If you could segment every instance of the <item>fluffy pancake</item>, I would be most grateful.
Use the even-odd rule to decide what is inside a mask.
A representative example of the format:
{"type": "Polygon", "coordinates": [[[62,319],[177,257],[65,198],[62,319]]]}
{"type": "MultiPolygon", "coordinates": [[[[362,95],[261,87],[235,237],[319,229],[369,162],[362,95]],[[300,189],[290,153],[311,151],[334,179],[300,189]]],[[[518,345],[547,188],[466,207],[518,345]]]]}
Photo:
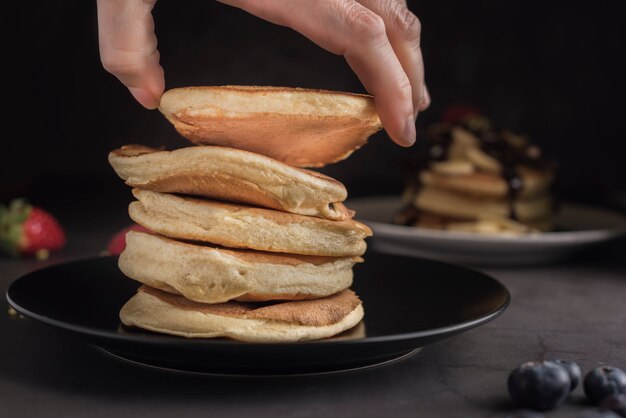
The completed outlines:
{"type": "Polygon", "coordinates": [[[138,145],[128,145],[109,153],[109,161],[116,172],[129,186],[156,191],[180,193],[254,205],[305,215],[320,217],[333,220],[350,219],[354,213],[347,209],[341,202],[347,198],[347,192],[343,184],[331,178],[315,172],[290,166],[259,154],[222,147],[208,146],[187,147],[173,151],[165,151],[138,145]]]}
{"type": "MultiPolygon", "coordinates": [[[[510,213],[510,202],[506,199],[489,199],[473,197],[440,189],[430,186],[426,186],[421,189],[415,198],[413,204],[419,209],[448,217],[468,219],[473,220],[487,217],[500,218],[508,218],[510,213]]],[[[553,202],[549,196],[541,196],[536,198],[525,200],[517,200],[513,202],[517,217],[520,221],[524,222],[549,218],[552,212],[553,202]]]]}
{"type": "Polygon", "coordinates": [[[297,254],[340,257],[347,256],[361,256],[367,247],[364,238],[371,235],[371,230],[366,226],[353,220],[333,221],[271,210],[198,199],[138,189],[134,189],[133,194],[138,200],[129,205],[129,215],[134,221],[151,230],[169,237],[207,242],[233,248],[246,248],[264,251],[297,254]]]}
{"type": "Polygon", "coordinates": [[[330,337],[353,327],[362,319],[364,313],[360,299],[349,289],[325,298],[304,301],[263,304],[232,302],[217,304],[203,304],[187,300],[183,297],[148,287],[143,285],[135,295],[120,310],[120,319],[126,326],[134,326],[153,331],[191,338],[204,338],[227,337],[243,341],[268,343],[277,342],[292,342],[330,337]]]}
{"type": "MultiPolygon", "coordinates": [[[[343,340],[352,340],[364,338],[366,337],[366,330],[364,322],[360,321],[357,325],[347,330],[326,339],[329,340],[334,341],[343,340]]],[[[119,334],[134,334],[135,332],[131,329],[120,323],[116,331],[119,334]]]]}
{"type": "Polygon", "coordinates": [[[269,253],[246,250],[236,250],[186,243],[143,232],[130,231],[126,236],[126,247],[119,259],[119,267],[125,275],[152,287],[179,294],[192,301],[207,303],[219,303],[234,299],[241,301],[261,301],[281,299],[296,300],[325,297],[346,289],[352,284],[352,268],[355,263],[363,260],[358,257],[322,257],[269,253]]]}
{"type": "MultiPolygon", "coordinates": [[[[455,175],[443,174],[428,170],[425,170],[420,173],[420,181],[423,185],[432,186],[452,192],[466,195],[479,196],[489,198],[503,198],[507,197],[509,190],[505,180],[501,176],[482,172],[473,172],[466,174],[455,175]]],[[[553,172],[542,172],[519,166],[518,171],[524,185],[518,196],[520,198],[529,198],[538,196],[543,194],[547,194],[553,181],[553,172]]]]}
{"type": "Polygon", "coordinates": [[[179,88],[166,91],[162,96],[159,109],[181,135],[195,143],[205,145],[218,145],[247,150],[262,154],[291,165],[306,167],[317,167],[345,159],[354,151],[366,143],[368,137],[382,127],[371,96],[329,91],[280,87],[238,86],[216,86],[179,88]]]}

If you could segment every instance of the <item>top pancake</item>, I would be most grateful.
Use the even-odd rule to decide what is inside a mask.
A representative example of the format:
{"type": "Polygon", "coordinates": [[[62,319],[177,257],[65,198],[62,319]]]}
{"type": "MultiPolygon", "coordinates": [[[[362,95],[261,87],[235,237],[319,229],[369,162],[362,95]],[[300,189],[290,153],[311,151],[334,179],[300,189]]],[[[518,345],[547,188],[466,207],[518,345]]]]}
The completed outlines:
{"type": "Polygon", "coordinates": [[[371,96],[329,91],[295,88],[247,86],[216,86],[212,87],[189,87],[169,90],[162,96],[159,108],[180,134],[195,143],[206,145],[218,145],[247,150],[262,154],[294,166],[317,167],[345,159],[355,150],[365,144],[368,137],[382,127],[371,96]]]}
{"type": "Polygon", "coordinates": [[[187,147],[173,151],[164,151],[139,145],[128,145],[109,153],[109,161],[116,172],[128,185],[154,191],[180,193],[260,206],[303,215],[314,216],[332,220],[341,220],[350,219],[354,213],[346,208],[341,202],[347,197],[347,191],[340,182],[316,172],[290,166],[262,155],[250,152],[222,147],[210,146],[187,147]]]}

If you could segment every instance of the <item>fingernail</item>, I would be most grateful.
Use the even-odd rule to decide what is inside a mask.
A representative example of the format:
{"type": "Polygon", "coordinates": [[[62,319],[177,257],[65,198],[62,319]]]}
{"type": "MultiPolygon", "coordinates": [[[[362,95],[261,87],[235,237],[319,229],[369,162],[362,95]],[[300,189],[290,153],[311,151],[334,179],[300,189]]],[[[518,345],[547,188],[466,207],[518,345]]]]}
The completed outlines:
{"type": "Polygon", "coordinates": [[[420,105],[420,110],[424,110],[428,108],[431,102],[431,98],[428,89],[424,83],[422,95],[422,101],[420,105]]]}
{"type": "Polygon", "coordinates": [[[153,109],[157,108],[159,103],[157,99],[149,90],[141,88],[135,87],[129,87],[129,91],[138,102],[143,106],[148,109],[153,109]]]}
{"type": "Polygon", "coordinates": [[[403,139],[406,145],[407,146],[411,146],[415,143],[416,139],[415,117],[411,115],[407,118],[404,129],[403,135],[403,139]]]}

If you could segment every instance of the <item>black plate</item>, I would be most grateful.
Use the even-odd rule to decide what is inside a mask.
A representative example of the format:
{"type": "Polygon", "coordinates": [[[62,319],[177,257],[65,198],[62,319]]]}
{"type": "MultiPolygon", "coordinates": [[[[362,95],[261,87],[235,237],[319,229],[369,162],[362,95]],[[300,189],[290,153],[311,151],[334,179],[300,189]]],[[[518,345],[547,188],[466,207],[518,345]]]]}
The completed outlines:
{"type": "Polygon", "coordinates": [[[122,275],[117,266],[117,257],[107,257],[74,262],[50,267],[25,275],[11,284],[6,298],[16,310],[24,315],[70,332],[114,355],[132,362],[185,372],[238,375],[320,373],[365,367],[403,357],[418,348],[490,321],[502,313],[509,303],[510,295],[504,286],[494,279],[482,273],[446,263],[416,258],[368,253],[365,262],[356,266],[353,288],[363,301],[365,310],[365,337],[332,339],[309,342],[281,344],[261,344],[245,343],[224,339],[189,339],[127,329],[121,325],[118,316],[119,309],[134,293],[139,284],[122,275]]]}

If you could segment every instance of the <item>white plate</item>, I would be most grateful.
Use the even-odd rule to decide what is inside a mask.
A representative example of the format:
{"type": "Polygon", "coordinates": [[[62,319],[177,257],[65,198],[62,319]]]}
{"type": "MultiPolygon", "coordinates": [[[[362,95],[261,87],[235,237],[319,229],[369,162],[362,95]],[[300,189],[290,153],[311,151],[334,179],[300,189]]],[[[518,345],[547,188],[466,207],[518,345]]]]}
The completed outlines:
{"type": "Polygon", "coordinates": [[[356,218],[371,227],[374,233],[368,244],[375,250],[386,253],[413,256],[422,256],[475,265],[525,265],[545,263],[564,259],[585,248],[615,239],[626,234],[626,219],[618,213],[607,210],[572,204],[563,204],[555,220],[557,232],[552,232],[520,236],[484,235],[460,232],[433,230],[392,224],[391,220],[402,204],[399,196],[377,196],[365,198],[353,199],[347,202],[347,206],[357,211],[356,218]]]}

